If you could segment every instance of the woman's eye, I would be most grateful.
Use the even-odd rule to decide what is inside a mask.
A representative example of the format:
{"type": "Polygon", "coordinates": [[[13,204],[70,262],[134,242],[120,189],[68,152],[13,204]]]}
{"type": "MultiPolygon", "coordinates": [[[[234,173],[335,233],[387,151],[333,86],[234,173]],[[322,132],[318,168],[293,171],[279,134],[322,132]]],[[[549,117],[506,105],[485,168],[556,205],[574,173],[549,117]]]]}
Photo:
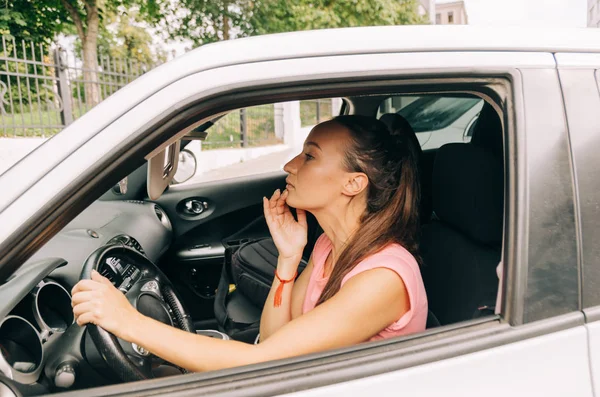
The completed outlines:
{"type": "Polygon", "coordinates": [[[314,157],[307,153],[304,153],[306,160],[309,160],[314,158],[314,157]]]}

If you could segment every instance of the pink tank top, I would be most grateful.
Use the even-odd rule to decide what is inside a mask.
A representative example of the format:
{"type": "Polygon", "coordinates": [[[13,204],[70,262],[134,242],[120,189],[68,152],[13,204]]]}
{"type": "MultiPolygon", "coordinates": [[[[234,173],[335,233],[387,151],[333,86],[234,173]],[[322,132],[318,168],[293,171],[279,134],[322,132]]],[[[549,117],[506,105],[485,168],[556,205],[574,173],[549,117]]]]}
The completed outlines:
{"type": "MultiPolygon", "coordinates": [[[[379,252],[363,260],[342,279],[342,286],[352,277],[362,272],[376,268],[389,268],[398,274],[404,282],[410,301],[410,309],[396,321],[369,339],[372,341],[404,335],[425,330],[428,311],[427,297],[418,264],[413,256],[399,244],[390,244],[379,252]]],[[[332,243],[326,235],[322,234],[316,242],[312,255],[313,267],[303,304],[302,313],[306,313],[314,308],[329,278],[323,277],[325,262],[332,248],[332,243]]]]}

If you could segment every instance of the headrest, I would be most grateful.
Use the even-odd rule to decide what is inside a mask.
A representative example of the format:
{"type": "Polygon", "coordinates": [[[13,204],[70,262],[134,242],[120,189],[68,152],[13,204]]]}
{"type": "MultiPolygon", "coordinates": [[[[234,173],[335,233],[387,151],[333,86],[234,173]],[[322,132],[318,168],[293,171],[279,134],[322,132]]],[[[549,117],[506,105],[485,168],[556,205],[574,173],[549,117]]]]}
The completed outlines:
{"type": "Polygon", "coordinates": [[[402,116],[398,114],[394,113],[387,113],[382,115],[379,119],[381,121],[387,126],[390,131],[393,131],[400,135],[405,135],[408,139],[411,146],[411,150],[418,164],[422,154],[422,150],[416,134],[408,121],[402,116]]]}
{"type": "Polygon", "coordinates": [[[474,145],[486,149],[499,159],[503,159],[503,145],[502,124],[500,118],[495,110],[489,103],[485,102],[474,127],[471,142],[474,145]]]}
{"type": "Polygon", "coordinates": [[[433,209],[440,221],[467,235],[471,239],[486,245],[497,246],[502,242],[504,196],[502,160],[496,157],[486,150],[471,144],[452,143],[443,146],[438,150],[434,164],[433,177],[433,209]]]}

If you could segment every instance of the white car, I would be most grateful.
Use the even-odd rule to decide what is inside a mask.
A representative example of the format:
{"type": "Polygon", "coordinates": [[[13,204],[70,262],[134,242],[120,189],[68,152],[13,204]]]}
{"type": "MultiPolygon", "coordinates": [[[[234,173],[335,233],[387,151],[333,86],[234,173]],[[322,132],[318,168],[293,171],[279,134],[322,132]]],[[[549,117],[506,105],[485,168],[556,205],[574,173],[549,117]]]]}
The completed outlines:
{"type": "MultiPolygon", "coordinates": [[[[111,96],[0,176],[0,395],[82,395],[90,396],[169,395],[254,396],[291,394],[301,396],[358,395],[457,396],[594,396],[600,388],[600,187],[597,181],[600,110],[600,30],[485,29],[470,27],[411,26],[311,31],[242,39],[203,46],[148,73],[111,96]],[[482,105],[470,141],[434,147],[434,132],[424,144],[433,146],[423,153],[424,196],[432,202],[433,216],[423,217],[423,272],[431,310],[441,323],[421,333],[304,356],[213,372],[160,377],[156,369],[170,365],[96,327],[80,327],[73,323],[69,290],[94,267],[118,284],[139,310],[164,322],[182,326],[175,317],[183,311],[190,315],[195,329],[219,337],[232,328],[215,320],[215,292],[228,249],[267,233],[260,219],[262,196],[284,185],[285,173],[275,172],[198,184],[170,184],[177,167],[179,150],[191,139],[202,139],[210,130],[208,122],[231,110],[262,104],[306,99],[343,97],[343,113],[376,116],[378,107],[390,96],[428,96],[469,98],[482,105]],[[169,296],[187,305],[187,311],[166,303],[169,296]]],[[[236,294],[219,288],[226,295],[227,317],[244,325],[261,313],[250,305],[232,307],[236,294]]],[[[455,122],[458,142],[479,110],[473,106],[455,122]]],[[[243,339],[240,333],[229,333],[228,337],[243,339]]]]}

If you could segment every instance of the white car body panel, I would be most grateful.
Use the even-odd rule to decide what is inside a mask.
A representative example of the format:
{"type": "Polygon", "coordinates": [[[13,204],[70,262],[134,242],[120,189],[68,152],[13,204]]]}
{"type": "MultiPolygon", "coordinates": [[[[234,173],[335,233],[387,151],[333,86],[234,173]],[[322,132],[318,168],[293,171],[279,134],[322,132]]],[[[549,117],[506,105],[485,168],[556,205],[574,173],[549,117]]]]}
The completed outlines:
{"type": "MultiPolygon", "coordinates": [[[[290,394],[286,395],[295,397],[354,396],[363,396],[367,395],[380,397],[405,395],[413,397],[422,396],[495,397],[517,396],[530,397],[534,396],[553,397],[575,396],[580,397],[593,397],[587,358],[587,336],[584,326],[571,329],[454,358],[352,381],[290,394]]],[[[597,336],[600,344],[600,331],[597,336]]]]}
{"type": "Polygon", "coordinates": [[[596,393],[600,392],[600,321],[596,321],[585,325],[589,335],[589,357],[590,365],[591,379],[593,383],[593,388],[596,392],[596,393]]]}

